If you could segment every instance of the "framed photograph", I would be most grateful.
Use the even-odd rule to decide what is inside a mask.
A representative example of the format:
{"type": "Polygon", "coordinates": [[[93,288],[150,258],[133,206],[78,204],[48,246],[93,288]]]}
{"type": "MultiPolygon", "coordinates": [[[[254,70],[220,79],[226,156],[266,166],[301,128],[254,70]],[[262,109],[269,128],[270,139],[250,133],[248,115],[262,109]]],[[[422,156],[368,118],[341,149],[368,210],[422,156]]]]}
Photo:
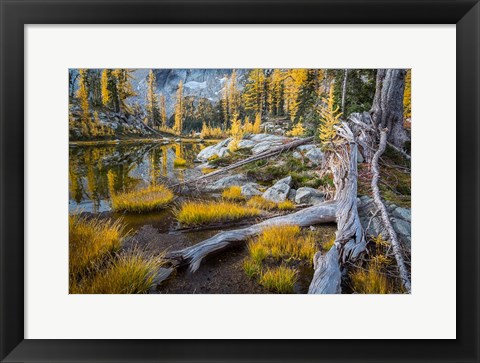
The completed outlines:
{"type": "Polygon", "coordinates": [[[2,1],[1,206],[1,362],[89,361],[195,361],[478,362],[479,182],[478,174],[480,6],[477,1],[390,2],[346,1],[211,2],[207,1],[63,1],[2,1]]]}

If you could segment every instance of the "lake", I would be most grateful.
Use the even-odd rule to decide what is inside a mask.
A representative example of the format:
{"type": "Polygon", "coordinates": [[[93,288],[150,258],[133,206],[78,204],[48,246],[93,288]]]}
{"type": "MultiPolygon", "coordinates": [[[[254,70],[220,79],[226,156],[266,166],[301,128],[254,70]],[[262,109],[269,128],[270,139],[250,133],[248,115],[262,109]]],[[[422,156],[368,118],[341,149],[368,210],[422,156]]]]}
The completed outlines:
{"type": "Polygon", "coordinates": [[[109,198],[110,193],[120,192],[153,184],[165,182],[170,183],[183,180],[186,172],[194,166],[193,162],[196,156],[207,144],[199,142],[178,142],[166,144],[164,140],[144,142],[118,141],[118,143],[78,144],[72,143],[69,148],[69,213],[86,212],[98,213],[111,210],[109,198]],[[183,160],[187,161],[185,165],[180,166],[174,161],[183,160]]]}

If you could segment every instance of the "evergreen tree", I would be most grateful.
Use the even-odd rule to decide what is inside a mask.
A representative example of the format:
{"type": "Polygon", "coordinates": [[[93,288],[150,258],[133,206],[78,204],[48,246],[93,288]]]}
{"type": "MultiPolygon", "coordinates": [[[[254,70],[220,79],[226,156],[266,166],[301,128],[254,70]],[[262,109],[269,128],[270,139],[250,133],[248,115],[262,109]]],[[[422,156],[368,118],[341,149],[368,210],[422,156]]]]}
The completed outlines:
{"type": "Polygon", "coordinates": [[[92,105],[97,106],[102,105],[101,84],[101,71],[96,69],[87,69],[86,72],[87,83],[89,91],[89,94],[92,105]]]}
{"type": "Polygon", "coordinates": [[[240,96],[239,92],[237,88],[237,82],[236,71],[235,68],[232,72],[229,83],[228,88],[228,111],[229,115],[239,114],[240,102],[240,96]]]}
{"type": "Polygon", "coordinates": [[[119,112],[132,114],[132,111],[125,102],[127,98],[131,97],[136,95],[130,82],[130,79],[132,79],[131,70],[125,69],[116,69],[111,72],[114,77],[116,102],[115,102],[115,111],[119,112]]]}
{"type": "Polygon", "coordinates": [[[157,94],[155,92],[156,84],[155,73],[151,69],[147,77],[147,96],[146,105],[148,125],[151,127],[159,126],[160,122],[160,117],[159,102],[157,94]]]}
{"type": "MultiPolygon", "coordinates": [[[[348,115],[355,112],[362,112],[367,111],[371,108],[375,92],[376,84],[375,80],[376,76],[375,70],[369,69],[349,69],[347,83],[345,88],[344,107],[343,115],[348,115]]],[[[336,84],[343,85],[345,77],[345,70],[331,70],[329,73],[333,76],[336,84]]],[[[343,87],[335,87],[334,98],[335,96],[335,105],[341,107],[343,87]]]]}
{"type": "Polygon", "coordinates": [[[279,115],[281,114],[283,98],[283,92],[284,72],[279,69],[275,69],[272,73],[268,78],[267,83],[267,109],[270,115],[279,115]]]}
{"type": "Polygon", "coordinates": [[[161,121],[161,126],[165,128],[167,127],[167,116],[166,103],[166,99],[165,95],[161,94],[159,100],[159,105],[161,121]]]}
{"type": "Polygon", "coordinates": [[[85,136],[89,134],[89,127],[91,123],[90,108],[88,96],[87,79],[87,71],[84,69],[79,69],[79,87],[77,91],[76,96],[79,101],[81,110],[81,124],[82,132],[85,136]]]}
{"type": "Polygon", "coordinates": [[[300,93],[302,88],[307,80],[308,73],[308,69],[290,69],[287,73],[284,83],[285,90],[284,91],[284,104],[285,112],[289,115],[291,120],[293,121],[296,119],[300,104],[300,93]]]}

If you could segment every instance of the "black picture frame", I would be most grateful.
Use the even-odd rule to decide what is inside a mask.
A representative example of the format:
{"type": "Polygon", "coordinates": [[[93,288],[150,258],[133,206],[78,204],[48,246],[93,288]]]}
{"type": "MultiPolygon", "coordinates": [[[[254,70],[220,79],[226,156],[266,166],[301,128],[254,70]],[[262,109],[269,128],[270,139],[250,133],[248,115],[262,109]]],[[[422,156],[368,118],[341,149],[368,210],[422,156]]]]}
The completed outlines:
{"type": "MultiPolygon", "coordinates": [[[[139,361],[180,362],[220,361],[237,362],[432,362],[479,362],[479,148],[480,6],[477,0],[390,1],[386,0],[298,0],[257,1],[249,0],[196,0],[144,0],[140,1],[122,0],[75,1],[61,0],[40,1],[32,0],[1,0],[1,96],[0,221],[1,225],[0,360],[7,362],[135,362],[139,361]],[[29,24],[163,24],[207,24],[229,23],[256,24],[456,24],[457,56],[456,180],[457,216],[457,339],[453,340],[28,340],[24,339],[24,125],[24,25],[29,24]]],[[[351,322],[354,328],[361,326],[361,322],[351,322]]]]}

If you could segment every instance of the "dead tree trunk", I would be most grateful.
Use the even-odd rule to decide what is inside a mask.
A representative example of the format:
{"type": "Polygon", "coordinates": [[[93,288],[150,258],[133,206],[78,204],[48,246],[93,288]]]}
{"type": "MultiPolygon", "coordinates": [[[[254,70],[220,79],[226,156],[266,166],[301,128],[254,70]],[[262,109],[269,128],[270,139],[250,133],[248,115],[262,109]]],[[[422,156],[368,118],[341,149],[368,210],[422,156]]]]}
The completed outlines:
{"type": "Polygon", "coordinates": [[[262,222],[245,228],[221,232],[210,238],[197,244],[182,250],[168,253],[166,258],[175,261],[180,264],[188,264],[190,272],[195,272],[199,267],[204,258],[213,253],[218,252],[231,247],[246,240],[250,237],[257,235],[265,228],[276,225],[296,225],[305,227],[321,223],[335,222],[336,218],[337,202],[327,202],[322,204],[310,207],[294,213],[269,219],[262,222]]]}
{"type": "Polygon", "coordinates": [[[247,158],[223,168],[219,169],[215,171],[204,175],[198,178],[189,180],[184,182],[176,184],[169,186],[173,188],[184,186],[182,185],[198,184],[202,182],[205,182],[215,177],[238,168],[249,163],[271,157],[286,151],[291,150],[297,147],[305,144],[314,140],[313,136],[307,138],[299,139],[283,145],[275,147],[271,149],[253,156],[247,158]]]}
{"type": "Polygon", "coordinates": [[[344,123],[337,130],[338,134],[345,142],[337,145],[330,151],[329,160],[330,167],[333,173],[336,190],[335,200],[337,204],[336,218],[337,222],[337,231],[334,245],[323,257],[319,252],[315,256],[314,261],[315,273],[309,288],[309,294],[336,294],[341,292],[341,264],[347,261],[354,261],[366,250],[366,243],[357,208],[357,146],[354,135],[348,125],[344,123]]]}
{"type": "Polygon", "coordinates": [[[377,207],[380,212],[384,226],[388,232],[393,251],[404,287],[409,294],[411,290],[411,284],[409,274],[405,265],[399,241],[398,240],[397,235],[391,223],[385,206],[381,198],[378,183],[380,172],[378,162],[380,157],[385,150],[387,141],[386,130],[383,128],[380,132],[380,140],[378,149],[373,158],[372,163],[372,167],[373,175],[371,184],[374,200],[377,207]]]}
{"type": "Polygon", "coordinates": [[[376,129],[381,129],[388,128],[387,140],[398,148],[402,149],[405,143],[409,138],[403,126],[403,101],[406,71],[403,69],[380,69],[377,71],[376,86],[376,90],[372,107],[370,112],[376,129]]]}

